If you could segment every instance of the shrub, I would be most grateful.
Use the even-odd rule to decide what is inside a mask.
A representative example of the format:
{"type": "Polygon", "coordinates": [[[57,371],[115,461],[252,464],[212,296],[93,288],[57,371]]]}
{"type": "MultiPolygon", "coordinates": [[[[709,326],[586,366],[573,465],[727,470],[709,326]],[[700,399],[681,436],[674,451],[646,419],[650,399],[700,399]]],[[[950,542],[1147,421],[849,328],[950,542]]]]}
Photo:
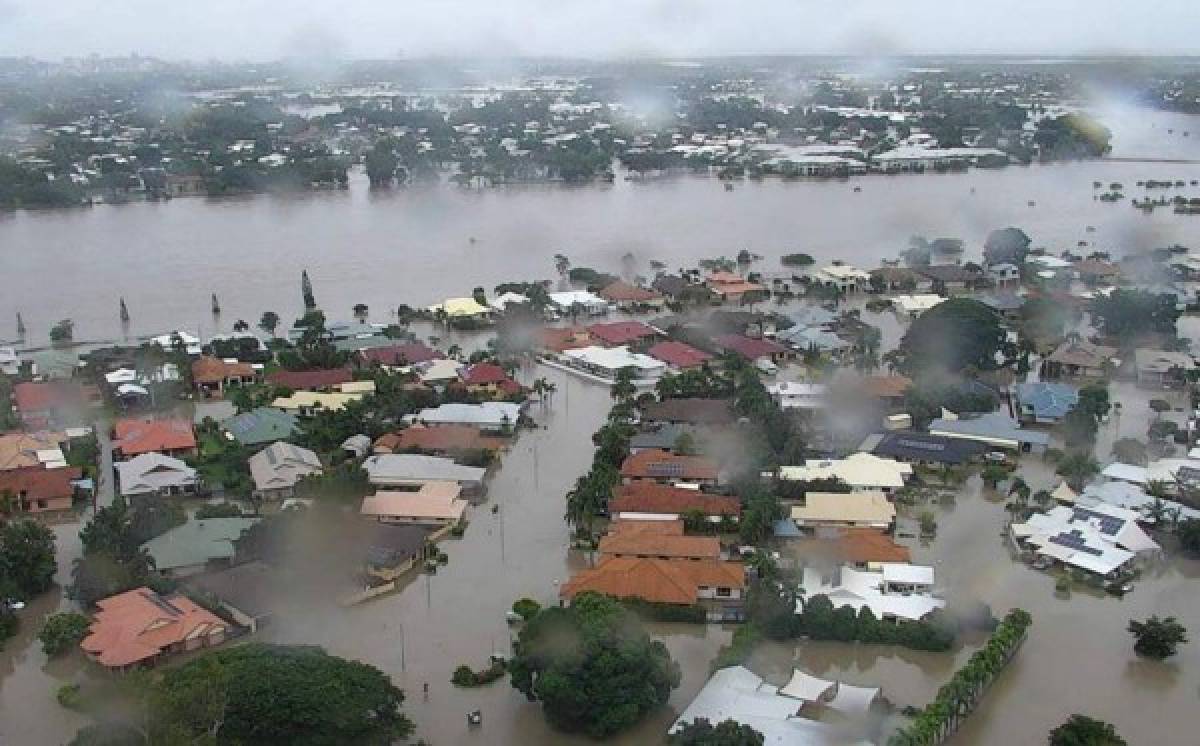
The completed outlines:
{"type": "Polygon", "coordinates": [[[77,645],[86,635],[91,622],[89,618],[82,614],[69,612],[50,614],[38,636],[44,651],[49,656],[55,656],[77,645]]]}
{"type": "Polygon", "coordinates": [[[541,606],[537,601],[527,598],[523,598],[513,603],[512,610],[526,621],[532,619],[541,610],[541,606]]]}

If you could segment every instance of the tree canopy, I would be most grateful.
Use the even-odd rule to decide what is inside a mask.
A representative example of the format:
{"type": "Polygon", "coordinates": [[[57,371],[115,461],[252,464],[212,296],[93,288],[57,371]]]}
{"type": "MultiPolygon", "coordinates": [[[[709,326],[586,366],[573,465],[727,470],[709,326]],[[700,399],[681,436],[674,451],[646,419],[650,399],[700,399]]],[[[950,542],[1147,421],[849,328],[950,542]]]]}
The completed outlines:
{"type": "Polygon", "coordinates": [[[581,731],[598,739],[631,727],[647,713],[666,703],[671,691],[680,684],[681,672],[662,642],[651,639],[636,616],[611,598],[585,592],[576,597],[570,607],[544,609],[522,628],[510,669],[512,685],[533,701],[540,701],[548,721],[564,731],[581,731]]]}
{"type": "Polygon", "coordinates": [[[51,588],[57,567],[55,556],[54,534],[43,525],[32,520],[17,520],[0,527],[0,601],[10,594],[22,600],[39,594],[51,588]]]}
{"type": "Polygon", "coordinates": [[[1118,735],[1114,727],[1110,724],[1084,715],[1074,714],[1066,722],[1052,730],[1049,735],[1049,746],[1126,746],[1127,742],[1118,735]]]}
{"type": "Polygon", "coordinates": [[[1155,615],[1142,622],[1130,620],[1128,629],[1135,639],[1134,649],[1138,655],[1161,660],[1174,655],[1177,651],[1178,645],[1188,643],[1186,629],[1173,617],[1161,618],[1155,615]]]}
{"type": "Polygon", "coordinates": [[[1012,226],[991,231],[984,242],[984,259],[987,264],[1009,263],[1019,266],[1023,263],[1031,243],[1030,237],[1021,229],[1012,226]]]}
{"type": "Polygon", "coordinates": [[[723,721],[715,726],[705,719],[699,718],[693,722],[685,724],[681,729],[668,737],[668,745],[673,746],[762,746],[765,737],[750,726],[741,724],[731,719],[723,721]]]}
{"type": "Polygon", "coordinates": [[[908,374],[923,371],[939,371],[957,373],[968,367],[984,370],[996,368],[996,355],[1005,343],[1005,332],[998,315],[986,305],[970,298],[952,298],[923,313],[912,324],[896,350],[889,354],[889,359],[902,371],[908,374]]]}
{"type": "Polygon", "coordinates": [[[1161,295],[1139,290],[1118,289],[1105,296],[1097,296],[1091,304],[1091,315],[1096,325],[1101,331],[1123,343],[1134,343],[1138,335],[1153,332],[1175,336],[1175,322],[1179,315],[1174,296],[1166,294],[1161,295]]]}

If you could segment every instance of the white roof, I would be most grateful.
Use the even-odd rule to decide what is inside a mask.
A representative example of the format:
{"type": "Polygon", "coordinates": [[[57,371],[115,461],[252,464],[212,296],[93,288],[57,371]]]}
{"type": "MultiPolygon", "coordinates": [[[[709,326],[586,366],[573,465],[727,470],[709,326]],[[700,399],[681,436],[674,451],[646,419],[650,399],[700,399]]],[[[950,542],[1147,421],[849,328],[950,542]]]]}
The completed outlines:
{"type": "Polygon", "coordinates": [[[797,612],[802,609],[804,599],[820,595],[827,596],[835,608],[849,605],[857,611],[867,606],[877,618],[895,618],[910,621],[916,621],[945,606],[945,602],[930,595],[918,593],[886,593],[882,590],[885,584],[883,573],[857,570],[849,566],[842,566],[840,584],[828,582],[816,568],[806,567],[803,573],[801,587],[804,597],[797,601],[797,612]]]}
{"type": "Polygon", "coordinates": [[[849,716],[865,716],[881,694],[881,689],[876,687],[863,687],[855,686],[842,682],[838,682],[834,697],[826,706],[849,716]]]}
{"type": "Polygon", "coordinates": [[[607,307],[608,301],[590,292],[584,291],[565,291],[561,292],[550,293],[548,296],[552,304],[561,308],[568,308],[573,305],[577,304],[590,307],[597,306],[602,306],[607,307]]]}
{"type": "Polygon", "coordinates": [[[1137,524],[1138,514],[1130,510],[1100,502],[1087,506],[1058,506],[1045,513],[1033,514],[1026,523],[1012,525],[1014,536],[1025,539],[1041,554],[1070,565],[1106,576],[1133,559],[1136,553],[1157,551],[1159,547],[1137,524]]]}
{"type": "Polygon", "coordinates": [[[423,409],[406,419],[433,424],[463,424],[481,427],[500,428],[506,425],[515,426],[520,416],[520,405],[510,402],[498,402],[490,401],[477,404],[459,403],[446,403],[436,407],[423,409]]]}
{"type": "Polygon", "coordinates": [[[805,504],[792,506],[791,511],[791,518],[801,525],[813,523],[835,523],[866,524],[884,526],[890,525],[895,519],[895,509],[884,493],[864,491],[852,493],[826,493],[808,492],[805,497],[805,504]]]}
{"type": "Polygon", "coordinates": [[[530,299],[523,295],[512,292],[506,292],[496,297],[489,301],[489,305],[496,310],[503,311],[508,305],[516,303],[521,304],[528,303],[530,299]]]}
{"type": "Polygon", "coordinates": [[[260,490],[292,488],[302,477],[323,472],[321,461],[313,451],[278,440],[249,458],[248,463],[255,486],[260,490]]]}
{"type": "Polygon", "coordinates": [[[1146,470],[1144,467],[1117,462],[1114,462],[1103,469],[1101,473],[1107,479],[1132,483],[1137,484],[1144,484],[1148,481],[1146,470]]]}
{"type": "Polygon", "coordinates": [[[820,269],[819,271],[830,278],[840,280],[848,279],[861,280],[869,280],[870,274],[854,266],[846,264],[841,265],[829,265],[820,269]]]}
{"type": "Polygon", "coordinates": [[[155,452],[141,454],[130,460],[116,463],[121,493],[125,495],[142,494],[152,492],[168,487],[179,487],[196,483],[197,476],[196,470],[188,466],[184,461],[155,452]]]}
{"type": "Polygon", "coordinates": [[[454,380],[458,379],[460,369],[464,366],[456,360],[439,358],[421,364],[415,367],[421,381],[425,383],[454,380]]]}
{"type": "Polygon", "coordinates": [[[836,460],[811,459],[802,466],[781,466],[779,472],[780,478],[785,480],[804,481],[820,479],[837,478],[856,489],[887,489],[903,487],[906,478],[913,474],[913,465],[863,452],[857,452],[844,459],[836,460]]]}
{"type": "Polygon", "coordinates": [[[900,295],[893,298],[893,303],[900,307],[905,313],[920,313],[932,309],[947,299],[935,294],[918,294],[916,295],[900,295]]]}
{"type": "Polygon", "coordinates": [[[127,368],[121,368],[105,374],[104,377],[107,383],[111,385],[115,385],[123,383],[131,383],[137,380],[137,374],[135,370],[127,368]]]}
{"type": "Polygon", "coordinates": [[[464,466],[456,463],[453,459],[419,454],[381,454],[368,457],[363,464],[371,483],[383,485],[389,484],[434,481],[446,481],[476,483],[481,483],[486,472],[484,468],[464,466]]]}
{"type": "Polygon", "coordinates": [[[819,678],[798,669],[794,669],[792,677],[786,685],[778,690],[779,694],[796,699],[808,702],[822,702],[826,696],[831,694],[836,684],[835,682],[819,678]]]}
{"type": "Polygon", "coordinates": [[[934,582],[934,568],[927,566],[915,565],[907,563],[882,563],[881,568],[884,581],[890,583],[900,583],[932,586],[934,582]]]}
{"type": "Polygon", "coordinates": [[[641,376],[665,373],[667,367],[666,363],[644,354],[630,352],[626,346],[610,348],[594,346],[565,350],[562,356],[577,362],[615,372],[627,367],[634,367],[641,376]]]}

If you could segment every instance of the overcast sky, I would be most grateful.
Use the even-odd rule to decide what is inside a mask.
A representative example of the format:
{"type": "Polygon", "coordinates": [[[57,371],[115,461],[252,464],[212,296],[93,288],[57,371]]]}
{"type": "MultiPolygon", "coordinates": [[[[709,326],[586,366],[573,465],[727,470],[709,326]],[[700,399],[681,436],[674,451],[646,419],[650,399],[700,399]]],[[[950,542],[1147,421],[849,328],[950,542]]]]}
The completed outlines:
{"type": "Polygon", "coordinates": [[[122,55],[133,52],[170,59],[264,60],[299,54],[365,58],[438,55],[507,56],[669,57],[772,53],[794,54],[1013,53],[1056,54],[1194,54],[1200,51],[1200,0],[923,0],[491,0],[337,0],[319,3],[291,0],[0,0],[0,56],[29,55],[46,58],[89,54],[122,55]]]}

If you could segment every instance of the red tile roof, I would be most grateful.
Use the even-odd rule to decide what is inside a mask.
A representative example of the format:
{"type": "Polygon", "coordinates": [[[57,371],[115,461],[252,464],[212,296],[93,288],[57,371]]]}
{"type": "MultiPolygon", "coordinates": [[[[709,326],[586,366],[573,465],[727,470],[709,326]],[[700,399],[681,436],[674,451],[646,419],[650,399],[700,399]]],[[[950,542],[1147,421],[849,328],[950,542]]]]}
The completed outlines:
{"type": "Polygon", "coordinates": [[[714,343],[725,350],[734,352],[750,360],[754,360],[771,357],[786,352],[788,348],[769,340],[752,338],[734,334],[717,336],[713,339],[714,343]]]}
{"type": "Polygon", "coordinates": [[[560,352],[569,349],[583,348],[594,343],[587,329],[581,327],[570,327],[566,328],[552,327],[547,327],[539,330],[541,346],[550,350],[560,352]]]}
{"type": "Polygon", "coordinates": [[[417,342],[385,347],[360,350],[359,355],[366,364],[378,363],[382,365],[397,366],[413,365],[443,358],[442,354],[422,343],[417,342]]]}
{"type": "Polygon", "coordinates": [[[841,563],[909,562],[911,558],[909,549],[894,542],[890,536],[879,530],[867,528],[848,528],[843,530],[835,537],[804,540],[796,545],[801,551],[823,556],[841,563]]]}
{"type": "Polygon", "coordinates": [[[639,340],[656,337],[659,333],[651,327],[641,322],[635,321],[617,321],[589,325],[587,329],[591,336],[602,343],[611,346],[617,346],[626,345],[639,340]]]}
{"type": "Polygon", "coordinates": [[[498,384],[510,378],[502,366],[492,363],[485,363],[470,364],[458,372],[462,383],[469,386],[482,386],[498,384]]]}
{"type": "Polygon", "coordinates": [[[740,515],[741,509],[740,501],[736,497],[707,494],[699,491],[645,482],[635,482],[621,487],[608,506],[610,514],[623,513],[648,513],[681,514],[693,510],[701,511],[706,515],[740,515]]]}
{"type": "Polygon", "coordinates": [[[104,666],[118,668],[149,660],[190,639],[205,638],[228,631],[228,624],[182,595],[162,596],[145,586],[101,600],[96,604],[99,608],[87,636],[81,643],[82,649],[104,666]]]}
{"type": "Polygon", "coordinates": [[[645,532],[621,532],[602,537],[598,547],[601,554],[611,556],[645,557],[671,559],[683,559],[718,560],[720,556],[720,541],[715,537],[657,534],[645,532]]]}
{"type": "Polygon", "coordinates": [[[75,492],[71,482],[82,478],[82,469],[75,467],[48,469],[43,466],[29,466],[0,472],[0,495],[7,491],[18,496],[25,492],[28,500],[66,498],[71,498],[75,492]]]}
{"type": "Polygon", "coordinates": [[[648,355],[664,362],[673,367],[682,369],[698,367],[711,360],[712,356],[685,343],[671,340],[655,344],[646,351],[648,355]]]}
{"type": "Polygon", "coordinates": [[[325,389],[353,380],[353,372],[348,368],[336,368],[299,371],[289,371],[283,370],[274,372],[267,377],[267,381],[273,385],[287,388],[296,391],[325,389]]]}
{"type": "Polygon", "coordinates": [[[478,428],[467,425],[448,425],[426,426],[415,425],[398,432],[385,434],[374,442],[375,449],[396,453],[416,449],[438,453],[460,450],[486,449],[497,450],[506,446],[508,442],[502,438],[482,435],[478,428]]]}
{"type": "Polygon", "coordinates": [[[623,557],[612,557],[603,560],[593,568],[582,571],[561,587],[560,596],[570,599],[583,592],[595,592],[620,598],[638,598],[649,602],[691,605],[697,603],[699,586],[714,587],[741,588],[745,587],[745,571],[740,563],[709,560],[689,561],[623,557]]]}
{"type": "Polygon", "coordinates": [[[17,409],[23,413],[45,412],[72,403],[72,398],[78,398],[78,392],[59,382],[23,382],[16,384],[13,388],[13,396],[17,409]]]}
{"type": "Polygon", "coordinates": [[[621,467],[621,475],[628,478],[643,479],[716,480],[718,473],[717,465],[703,457],[676,455],[660,449],[647,449],[626,458],[621,467]]]}
{"type": "Polygon", "coordinates": [[[150,452],[161,452],[185,450],[195,448],[196,444],[191,422],[183,419],[149,420],[135,419],[121,419],[114,424],[114,440],[113,447],[128,457],[150,452]]]}

